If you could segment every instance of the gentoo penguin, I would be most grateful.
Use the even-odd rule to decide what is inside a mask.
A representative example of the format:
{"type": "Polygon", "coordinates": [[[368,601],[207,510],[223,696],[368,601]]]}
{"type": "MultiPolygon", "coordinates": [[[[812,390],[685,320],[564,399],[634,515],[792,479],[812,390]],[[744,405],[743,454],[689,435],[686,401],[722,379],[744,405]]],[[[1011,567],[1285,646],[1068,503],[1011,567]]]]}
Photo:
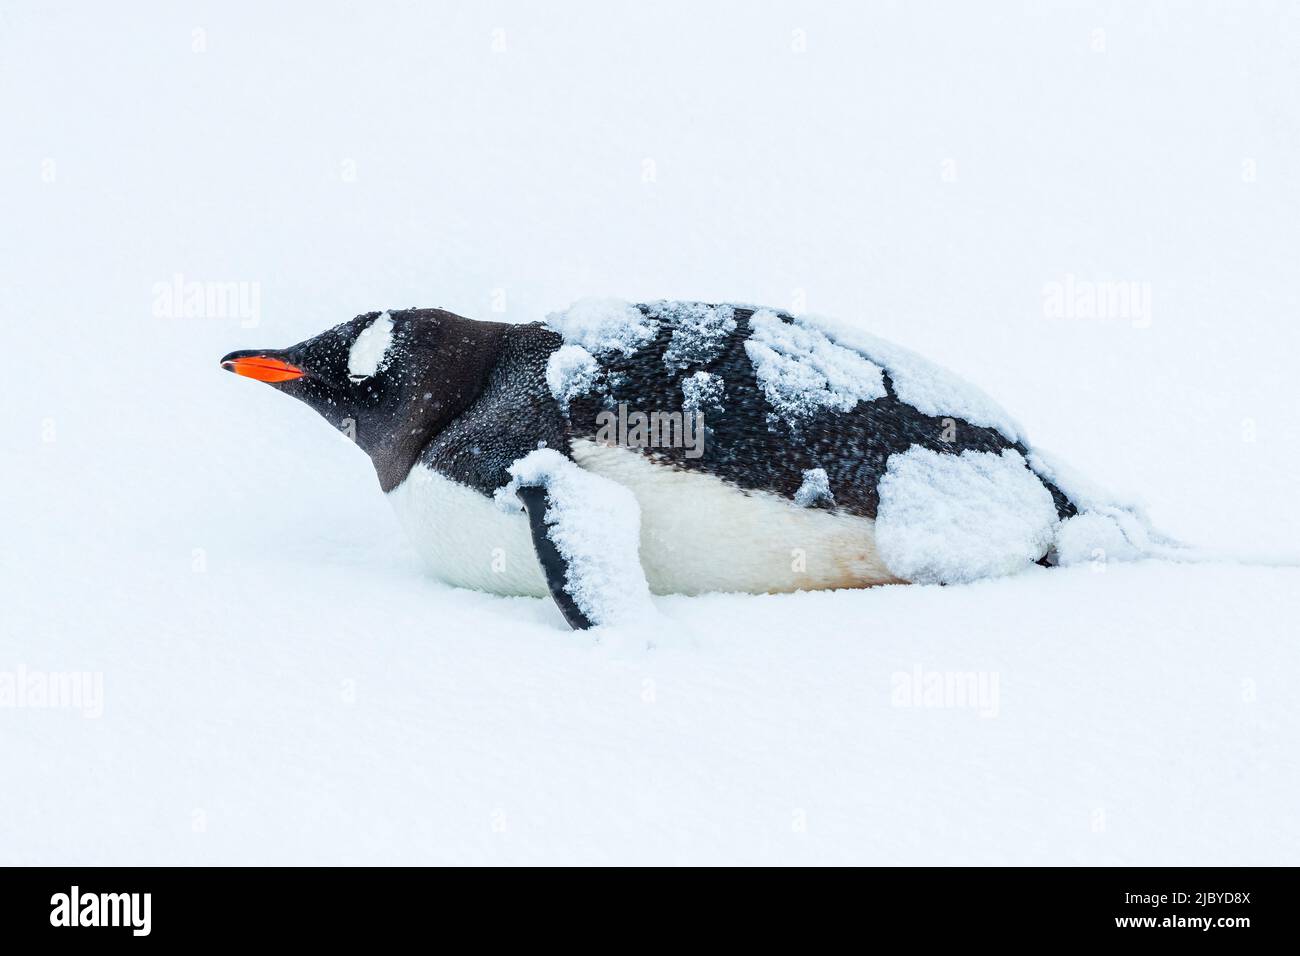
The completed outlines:
{"type": "Polygon", "coordinates": [[[412,542],[436,576],[454,585],[502,594],[552,596],[570,626],[581,628],[627,620],[647,610],[650,593],[764,592],[863,587],[890,582],[954,583],[1012,573],[1033,565],[1140,556],[1153,541],[1141,516],[1103,499],[1029,447],[1016,423],[981,391],[902,348],[851,327],[757,306],[664,301],[634,305],[615,300],[586,300],[531,325],[476,321],[437,308],[368,312],[288,349],[236,351],[221,359],[223,368],[266,383],[309,404],[365,451],[412,542]]]}

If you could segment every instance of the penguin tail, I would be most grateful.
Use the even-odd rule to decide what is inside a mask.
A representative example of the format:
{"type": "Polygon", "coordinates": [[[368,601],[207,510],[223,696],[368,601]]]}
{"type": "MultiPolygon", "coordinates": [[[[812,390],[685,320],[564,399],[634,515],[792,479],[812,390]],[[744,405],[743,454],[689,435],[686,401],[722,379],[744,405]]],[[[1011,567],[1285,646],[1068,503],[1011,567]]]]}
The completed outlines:
{"type": "Polygon", "coordinates": [[[1063,521],[1058,525],[1055,545],[1056,563],[1061,566],[1100,561],[1158,560],[1184,564],[1224,564],[1266,567],[1300,567],[1300,556],[1261,552],[1255,553],[1192,546],[1169,536],[1154,528],[1141,510],[1130,506],[1098,506],[1094,505],[1063,521]]]}
{"type": "Polygon", "coordinates": [[[1180,541],[1155,528],[1139,504],[1119,501],[1116,496],[1099,489],[1080,478],[1057,460],[1035,450],[1029,458],[1031,469],[1051,488],[1057,489],[1070,503],[1070,511],[1061,514],[1049,563],[1061,566],[1098,562],[1157,560],[1188,564],[1225,564],[1267,567],[1300,567],[1300,556],[1268,553],[1238,553],[1223,549],[1199,548],[1180,541]]]}
{"type": "Polygon", "coordinates": [[[1143,556],[1148,558],[1186,564],[1229,564],[1241,566],[1283,568],[1300,568],[1300,556],[1280,553],[1264,552],[1238,552],[1227,549],[1208,549],[1179,544],[1171,547],[1155,547],[1146,551],[1143,556]]]}

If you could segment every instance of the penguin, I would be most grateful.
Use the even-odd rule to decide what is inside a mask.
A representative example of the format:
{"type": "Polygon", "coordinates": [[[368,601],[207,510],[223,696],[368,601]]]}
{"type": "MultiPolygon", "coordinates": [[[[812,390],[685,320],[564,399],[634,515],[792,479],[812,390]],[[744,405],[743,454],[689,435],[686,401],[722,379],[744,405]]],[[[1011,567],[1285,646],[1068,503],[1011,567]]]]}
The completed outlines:
{"type": "Polygon", "coordinates": [[[365,452],[415,549],[435,576],[452,585],[506,595],[549,596],[575,630],[628,621],[650,611],[649,594],[725,592],[771,593],[909,583],[951,584],[1094,559],[1099,548],[1112,557],[1140,557],[1161,543],[1136,509],[1115,505],[1026,441],[1020,426],[980,389],[899,346],[832,320],[753,305],[670,301],[635,303],[587,298],[538,322],[515,324],[470,319],[438,308],[367,312],[287,349],[234,351],[220,359],[223,369],[257,380],[310,405],[365,452]]]}

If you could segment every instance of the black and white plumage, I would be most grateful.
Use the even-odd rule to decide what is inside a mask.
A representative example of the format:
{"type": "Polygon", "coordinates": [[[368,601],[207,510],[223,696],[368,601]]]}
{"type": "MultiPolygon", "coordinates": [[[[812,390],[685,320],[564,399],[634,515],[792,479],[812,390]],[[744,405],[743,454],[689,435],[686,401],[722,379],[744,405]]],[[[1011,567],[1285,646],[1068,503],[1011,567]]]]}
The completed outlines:
{"type": "Polygon", "coordinates": [[[478,322],[441,310],[413,309],[363,315],[286,350],[231,352],[222,364],[306,401],[364,448],[412,540],[436,576],[453,584],[503,594],[551,594],[573,627],[616,622],[644,612],[653,593],[766,592],[865,586],[903,581],[956,582],[1017,571],[1037,562],[1088,560],[1100,543],[1119,557],[1140,553],[1144,525],[1127,511],[1110,509],[1031,451],[1015,422],[980,391],[905,350],[850,328],[759,307],[701,303],[588,300],[535,324],[478,322]],[[644,419],[656,416],[670,440],[655,446],[610,426],[644,419]]]}

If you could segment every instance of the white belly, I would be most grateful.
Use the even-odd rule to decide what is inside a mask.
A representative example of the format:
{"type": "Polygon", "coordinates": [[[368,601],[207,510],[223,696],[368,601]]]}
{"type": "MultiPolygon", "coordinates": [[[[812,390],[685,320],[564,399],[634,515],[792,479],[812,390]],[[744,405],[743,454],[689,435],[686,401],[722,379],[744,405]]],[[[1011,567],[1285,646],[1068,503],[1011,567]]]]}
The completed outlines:
{"type": "Polygon", "coordinates": [[[548,591],[542,571],[536,558],[527,519],[522,510],[517,514],[505,513],[490,499],[417,463],[403,483],[387,494],[399,519],[425,566],[435,577],[455,586],[508,595],[548,596],[548,591]]]}
{"type": "Polygon", "coordinates": [[[759,492],[746,494],[715,476],[654,465],[635,451],[581,440],[573,445],[572,454],[581,467],[623,484],[635,494],[641,509],[641,558],[652,592],[695,594],[713,591],[776,592],[865,586],[896,581],[875,552],[873,520],[798,506],[779,495],[759,492]]]}
{"type": "MultiPolygon", "coordinates": [[[[873,520],[800,507],[773,493],[746,493],[713,476],[653,465],[639,453],[580,440],[572,446],[573,457],[581,467],[627,486],[637,498],[641,511],[640,559],[652,592],[695,594],[714,591],[769,592],[866,586],[896,581],[876,553],[873,520]]],[[[526,516],[502,512],[491,500],[418,464],[389,497],[411,540],[432,573],[449,584],[502,594],[547,595],[544,577],[535,557],[526,516]]]]}

